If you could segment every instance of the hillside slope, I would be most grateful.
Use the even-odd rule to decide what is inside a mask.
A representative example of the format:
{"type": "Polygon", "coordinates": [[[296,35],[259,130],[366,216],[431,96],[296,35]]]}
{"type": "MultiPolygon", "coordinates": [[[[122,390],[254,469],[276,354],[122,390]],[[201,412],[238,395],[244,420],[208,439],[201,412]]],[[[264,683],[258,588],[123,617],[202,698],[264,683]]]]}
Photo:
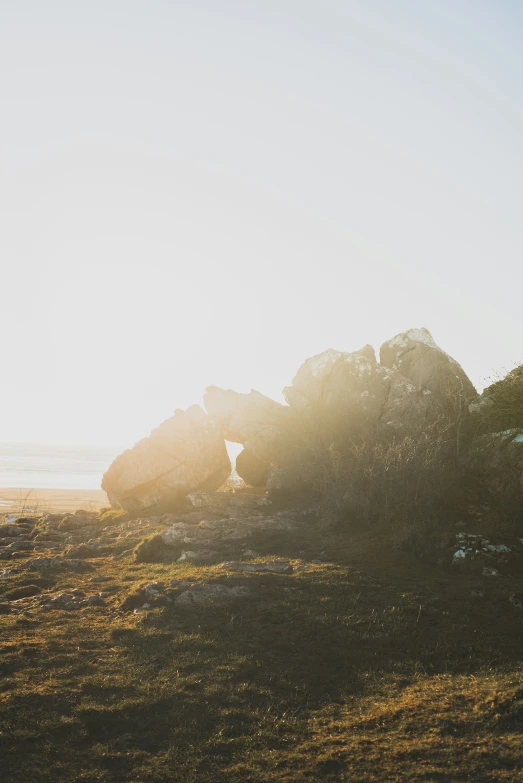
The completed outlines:
{"type": "MultiPolygon", "coordinates": [[[[475,531],[472,524],[437,532],[423,550],[397,531],[355,530],[348,536],[320,530],[314,512],[281,508],[257,508],[247,540],[232,537],[213,546],[229,548],[236,561],[223,567],[223,549],[205,563],[203,553],[181,555],[175,546],[160,547],[153,556],[163,562],[138,562],[133,549],[148,535],[175,529],[204,530],[196,518],[217,516],[203,508],[178,520],[159,518],[133,521],[110,513],[103,518],[87,514],[16,523],[22,532],[3,538],[3,568],[0,572],[1,676],[0,745],[2,779],[9,783],[119,781],[147,783],[238,781],[519,781],[523,773],[523,699],[522,676],[523,610],[519,542],[510,542],[510,554],[486,551],[453,565],[456,543],[475,531]],[[267,527],[276,518],[291,524],[267,527]]],[[[245,509],[229,508],[227,523],[237,530],[249,517],[245,509]]]]}

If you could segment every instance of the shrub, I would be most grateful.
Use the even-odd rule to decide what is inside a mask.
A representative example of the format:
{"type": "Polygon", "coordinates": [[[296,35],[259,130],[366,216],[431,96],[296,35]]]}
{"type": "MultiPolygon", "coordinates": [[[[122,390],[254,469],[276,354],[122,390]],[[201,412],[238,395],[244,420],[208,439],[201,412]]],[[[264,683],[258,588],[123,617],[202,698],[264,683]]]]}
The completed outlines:
{"type": "Polygon", "coordinates": [[[116,523],[116,522],[120,523],[129,520],[130,516],[124,509],[114,509],[110,507],[104,507],[100,509],[99,515],[99,519],[107,524],[116,523]]]}
{"type": "Polygon", "coordinates": [[[395,436],[380,434],[375,430],[363,431],[359,423],[346,422],[334,413],[312,408],[297,417],[278,445],[276,462],[279,470],[281,483],[297,492],[310,491],[321,500],[327,522],[341,525],[367,524],[379,521],[394,522],[401,524],[419,524],[436,515],[446,514],[457,502],[460,483],[459,453],[470,440],[462,425],[461,410],[455,415],[449,414],[421,428],[395,436]]]}
{"type": "Polygon", "coordinates": [[[165,545],[161,536],[157,534],[145,539],[136,546],[134,553],[136,562],[152,563],[161,561],[165,549],[165,545]]]}
{"type": "Polygon", "coordinates": [[[510,371],[506,376],[495,381],[484,390],[483,397],[486,403],[483,407],[482,416],[487,430],[493,432],[501,431],[513,428],[523,428],[523,364],[510,371]]]}

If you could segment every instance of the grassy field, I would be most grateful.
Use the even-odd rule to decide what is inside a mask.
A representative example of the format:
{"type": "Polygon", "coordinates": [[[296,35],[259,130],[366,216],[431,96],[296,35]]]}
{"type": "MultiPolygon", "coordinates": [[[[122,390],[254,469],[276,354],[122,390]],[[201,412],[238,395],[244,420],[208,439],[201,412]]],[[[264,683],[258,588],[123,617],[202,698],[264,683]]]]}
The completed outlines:
{"type": "Polygon", "coordinates": [[[523,611],[511,605],[507,597],[522,588],[522,576],[514,573],[489,581],[467,570],[432,566],[394,549],[379,537],[331,538],[312,533],[308,541],[285,540],[268,558],[319,558],[325,561],[299,573],[231,575],[218,566],[135,564],[130,555],[121,560],[97,559],[95,573],[109,578],[100,586],[89,581],[93,573],[40,576],[28,572],[0,581],[2,597],[12,597],[16,589],[29,584],[47,590],[80,588],[89,594],[103,589],[108,595],[106,607],[90,607],[78,612],[54,611],[2,616],[0,737],[1,779],[7,783],[126,781],[136,783],[199,783],[259,781],[422,781],[426,783],[523,780],[523,611]],[[174,604],[139,614],[121,612],[122,601],[142,583],[173,578],[250,585],[252,596],[225,607],[181,609],[174,604]]]}

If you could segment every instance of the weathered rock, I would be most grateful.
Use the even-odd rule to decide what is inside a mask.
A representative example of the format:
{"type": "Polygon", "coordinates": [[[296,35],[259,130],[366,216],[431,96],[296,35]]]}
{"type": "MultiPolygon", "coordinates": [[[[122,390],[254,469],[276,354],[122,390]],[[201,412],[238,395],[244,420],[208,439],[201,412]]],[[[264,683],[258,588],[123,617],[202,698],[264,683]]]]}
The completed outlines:
{"type": "Polygon", "coordinates": [[[105,602],[102,596],[100,595],[94,595],[89,597],[88,596],[87,603],[88,605],[93,606],[104,606],[105,602]]]}
{"type": "Polygon", "coordinates": [[[363,348],[359,350],[354,352],[363,356],[371,361],[376,363],[377,359],[375,351],[372,345],[366,344],[363,348]]]}
{"type": "Polygon", "coordinates": [[[230,512],[231,507],[239,507],[243,509],[252,509],[267,506],[271,504],[270,500],[267,496],[258,494],[248,494],[225,492],[198,492],[189,494],[187,499],[193,507],[202,511],[206,509],[210,509],[223,514],[224,511],[230,512]]]}
{"type": "Polygon", "coordinates": [[[250,593],[249,589],[243,586],[236,586],[230,587],[220,584],[197,584],[180,594],[175,600],[175,604],[181,607],[189,608],[199,606],[226,604],[237,599],[246,598],[250,593]]]}
{"type": "Polygon", "coordinates": [[[284,388],[284,395],[289,404],[298,411],[311,411],[332,416],[331,426],[338,424],[351,429],[351,434],[366,433],[377,427],[394,431],[408,427],[421,426],[427,417],[430,407],[426,394],[398,372],[388,367],[383,367],[360,352],[345,353],[331,349],[305,361],[298,371],[290,387],[284,388]]]}
{"type": "Polygon", "coordinates": [[[214,563],[220,561],[220,556],[218,552],[211,550],[198,550],[196,551],[188,550],[183,552],[176,562],[181,563],[187,562],[198,565],[202,565],[208,563],[214,563]]]}
{"type": "Polygon", "coordinates": [[[23,565],[24,569],[28,569],[46,572],[61,571],[85,572],[93,569],[93,566],[83,560],[79,560],[64,558],[41,557],[26,561],[23,565]]]}
{"type": "Polygon", "coordinates": [[[255,456],[252,452],[247,449],[243,449],[241,453],[237,456],[236,463],[236,471],[246,484],[255,487],[262,487],[266,485],[270,464],[269,460],[262,460],[255,456]]]}
{"type": "Polygon", "coordinates": [[[292,414],[289,408],[269,398],[254,389],[248,395],[229,390],[224,390],[218,387],[208,387],[204,399],[204,405],[213,421],[217,422],[222,429],[226,440],[243,444],[246,449],[261,461],[272,460],[274,444],[292,414]]]}
{"type": "Polygon", "coordinates": [[[20,528],[13,524],[4,524],[0,526],[0,537],[17,537],[22,535],[24,531],[20,528]]]}
{"type": "Polygon", "coordinates": [[[445,407],[454,405],[458,399],[468,404],[477,397],[477,391],[460,365],[451,357],[438,347],[429,331],[423,327],[402,332],[382,345],[380,351],[380,360],[382,365],[398,371],[424,392],[435,395],[439,403],[443,403],[445,407]]]}
{"type": "Polygon", "coordinates": [[[14,589],[4,594],[3,598],[10,601],[13,600],[17,600],[28,597],[32,597],[41,593],[41,588],[36,585],[25,585],[14,589]]]}
{"type": "Polygon", "coordinates": [[[283,574],[293,572],[293,567],[290,563],[283,561],[270,561],[272,562],[253,563],[231,562],[225,562],[222,564],[222,568],[237,572],[265,572],[283,574]]]}
{"type": "Polygon", "coordinates": [[[6,549],[10,551],[29,551],[33,550],[34,546],[33,542],[25,541],[15,541],[7,546],[6,549]]]}
{"type": "Polygon", "coordinates": [[[177,504],[189,492],[199,489],[216,490],[223,484],[230,474],[231,467],[224,440],[219,427],[209,419],[199,406],[192,406],[186,411],[176,410],[174,415],[153,431],[149,438],[144,439],[115,459],[103,478],[102,487],[107,493],[112,505],[118,505],[132,513],[144,511],[166,511],[177,504]]]}

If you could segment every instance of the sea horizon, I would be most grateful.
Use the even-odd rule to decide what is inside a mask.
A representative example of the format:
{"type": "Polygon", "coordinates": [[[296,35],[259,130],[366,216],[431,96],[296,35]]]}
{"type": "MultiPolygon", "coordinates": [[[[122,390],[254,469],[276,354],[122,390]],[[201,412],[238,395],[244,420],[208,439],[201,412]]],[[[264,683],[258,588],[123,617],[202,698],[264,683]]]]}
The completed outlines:
{"type": "Polygon", "coordinates": [[[122,451],[122,447],[112,446],[9,442],[0,442],[0,489],[63,489],[100,490],[103,475],[115,457],[122,451]]]}

